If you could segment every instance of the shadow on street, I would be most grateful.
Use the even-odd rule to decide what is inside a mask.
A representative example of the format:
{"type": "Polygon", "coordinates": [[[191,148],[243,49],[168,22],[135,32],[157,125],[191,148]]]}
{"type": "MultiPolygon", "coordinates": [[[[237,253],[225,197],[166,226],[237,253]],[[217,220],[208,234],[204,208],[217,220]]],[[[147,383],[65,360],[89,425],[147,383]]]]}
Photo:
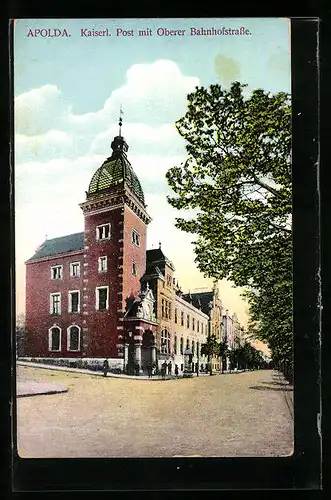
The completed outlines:
{"type": "Polygon", "coordinates": [[[289,384],[285,382],[283,384],[283,382],[263,381],[260,383],[270,385],[284,386],[288,386],[289,384]]]}
{"type": "Polygon", "coordinates": [[[249,389],[259,390],[264,391],[262,390],[269,391],[292,391],[292,389],[287,387],[276,387],[258,386],[250,386],[249,389]]]}

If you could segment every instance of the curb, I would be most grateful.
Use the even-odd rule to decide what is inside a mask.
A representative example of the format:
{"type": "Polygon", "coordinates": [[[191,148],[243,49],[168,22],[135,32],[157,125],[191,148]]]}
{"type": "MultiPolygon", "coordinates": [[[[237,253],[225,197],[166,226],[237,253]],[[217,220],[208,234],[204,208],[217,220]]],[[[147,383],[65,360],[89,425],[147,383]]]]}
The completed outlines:
{"type": "Polygon", "coordinates": [[[53,390],[41,392],[25,393],[21,394],[17,394],[16,397],[19,398],[30,397],[44,395],[51,395],[64,393],[68,392],[68,389],[65,389],[61,390],[53,390]]]}
{"type": "MultiPolygon", "coordinates": [[[[68,367],[58,366],[48,364],[36,363],[24,361],[16,361],[17,365],[24,366],[30,366],[28,367],[47,369],[51,370],[68,372],[85,374],[90,375],[106,378],[101,371],[94,371],[85,369],[68,367]]],[[[154,381],[169,380],[173,380],[182,379],[182,376],[178,377],[174,376],[162,378],[161,376],[157,376],[149,377],[145,375],[138,376],[122,374],[107,373],[107,378],[119,378],[124,379],[143,380],[154,381]]]]}
{"type": "MultiPolygon", "coordinates": [[[[285,402],[291,417],[293,421],[294,418],[294,414],[293,395],[293,386],[290,385],[292,384],[288,384],[289,387],[292,387],[292,391],[286,391],[283,390],[282,392],[285,402]],[[289,393],[289,392],[292,394],[292,398],[289,393]]],[[[286,380],[284,376],[281,372],[277,372],[278,377],[281,382],[287,381],[286,380]]]]}

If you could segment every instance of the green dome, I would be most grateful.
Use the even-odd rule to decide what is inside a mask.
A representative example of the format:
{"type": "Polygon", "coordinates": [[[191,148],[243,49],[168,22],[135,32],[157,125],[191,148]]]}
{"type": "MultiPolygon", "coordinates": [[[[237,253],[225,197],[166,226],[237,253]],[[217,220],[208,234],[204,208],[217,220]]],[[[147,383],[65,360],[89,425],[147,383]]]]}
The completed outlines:
{"type": "Polygon", "coordinates": [[[129,187],[129,188],[144,205],[144,194],[139,180],[126,156],[126,151],[129,149],[123,137],[117,135],[112,143],[113,153],[111,157],[107,158],[100,168],[95,172],[91,180],[88,191],[87,196],[96,194],[97,193],[119,185],[124,184],[129,187]]]}

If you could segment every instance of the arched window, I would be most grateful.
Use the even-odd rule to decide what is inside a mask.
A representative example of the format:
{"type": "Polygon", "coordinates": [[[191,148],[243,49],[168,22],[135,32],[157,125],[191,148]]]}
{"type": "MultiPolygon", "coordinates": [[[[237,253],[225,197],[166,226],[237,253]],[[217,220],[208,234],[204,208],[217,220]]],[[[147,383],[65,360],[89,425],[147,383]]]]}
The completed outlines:
{"type": "Polygon", "coordinates": [[[183,351],[184,341],[182,336],[180,339],[180,354],[183,354],[183,351]]]}
{"type": "Polygon", "coordinates": [[[70,351],[79,351],[80,349],[80,327],[76,325],[71,325],[67,330],[67,350],[70,351]]]}
{"type": "Polygon", "coordinates": [[[175,334],[174,341],[174,354],[177,354],[177,348],[178,350],[177,343],[177,337],[175,334]]]}
{"type": "Polygon", "coordinates": [[[161,332],[161,353],[164,354],[169,354],[170,352],[170,334],[168,330],[167,329],[163,329],[161,332]]]}
{"type": "Polygon", "coordinates": [[[49,343],[49,351],[52,351],[57,352],[61,351],[61,330],[58,326],[54,326],[49,329],[48,345],[49,343]]]}

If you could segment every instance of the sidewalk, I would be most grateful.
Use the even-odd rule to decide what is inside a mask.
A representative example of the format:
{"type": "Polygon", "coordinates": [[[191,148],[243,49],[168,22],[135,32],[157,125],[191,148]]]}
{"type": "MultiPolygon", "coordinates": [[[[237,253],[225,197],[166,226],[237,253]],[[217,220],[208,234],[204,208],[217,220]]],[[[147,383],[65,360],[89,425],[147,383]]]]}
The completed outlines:
{"type": "MultiPolygon", "coordinates": [[[[103,372],[101,371],[95,371],[86,369],[67,367],[47,364],[22,361],[17,360],[17,364],[21,366],[27,366],[35,368],[41,368],[45,369],[61,371],[79,373],[97,376],[100,377],[104,377],[103,372]]],[[[139,376],[135,375],[119,374],[108,372],[107,377],[128,379],[147,380],[151,381],[154,380],[163,380],[161,375],[153,375],[151,378],[144,374],[139,376]]],[[[177,377],[174,375],[166,375],[164,380],[170,380],[180,378],[184,377],[181,375],[177,377]]],[[[199,376],[209,376],[209,374],[200,373],[199,376]]],[[[192,378],[196,378],[196,374],[193,374],[192,378]]]]}

